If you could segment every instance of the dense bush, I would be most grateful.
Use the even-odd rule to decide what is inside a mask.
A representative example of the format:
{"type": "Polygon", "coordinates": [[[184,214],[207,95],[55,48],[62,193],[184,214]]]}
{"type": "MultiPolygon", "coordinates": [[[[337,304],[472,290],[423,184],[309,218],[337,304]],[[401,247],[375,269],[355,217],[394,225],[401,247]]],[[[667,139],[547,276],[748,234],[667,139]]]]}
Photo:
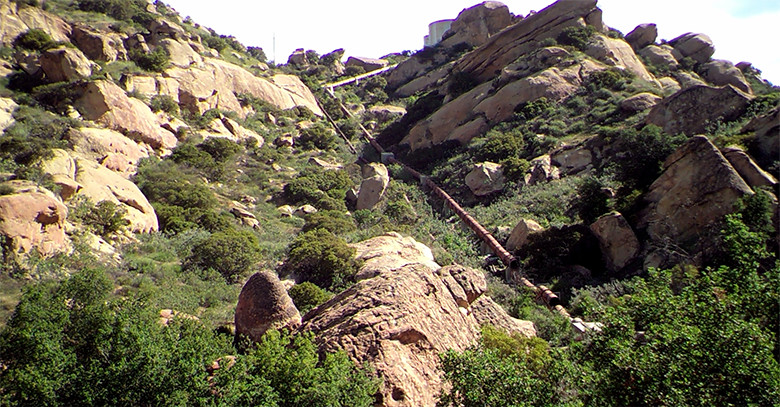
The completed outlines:
{"type": "Polygon", "coordinates": [[[232,230],[231,231],[215,233],[193,247],[191,255],[184,261],[183,268],[190,271],[207,270],[211,269],[219,273],[229,282],[234,282],[243,274],[251,270],[260,258],[260,248],[258,239],[252,232],[232,230]]]}
{"type": "Polygon", "coordinates": [[[337,138],[333,131],[329,127],[322,124],[322,123],[318,123],[313,126],[302,131],[296,142],[304,149],[311,150],[324,150],[324,151],[333,149],[337,143],[337,138]]]}
{"type": "Polygon", "coordinates": [[[75,120],[54,115],[41,109],[27,106],[20,106],[13,114],[15,121],[0,137],[0,159],[11,161],[20,166],[30,166],[39,160],[50,157],[52,148],[63,148],[67,146],[65,140],[70,129],[78,124],[75,120]]]}
{"type": "Polygon", "coordinates": [[[177,146],[171,154],[170,159],[177,163],[186,165],[199,170],[210,180],[222,180],[225,176],[228,162],[242,150],[242,147],[236,143],[226,138],[213,137],[207,139],[200,144],[184,143],[177,146]]]}
{"type": "Polygon", "coordinates": [[[324,210],[305,215],[305,223],[302,229],[303,232],[305,232],[317,229],[325,229],[336,235],[340,235],[354,231],[356,227],[355,223],[351,217],[347,215],[342,211],[334,210],[324,210]]]}
{"type": "Polygon", "coordinates": [[[352,182],[346,171],[336,170],[328,170],[317,168],[308,168],[303,171],[293,180],[288,183],[284,188],[285,197],[289,200],[298,204],[310,204],[321,209],[336,209],[347,210],[344,201],[347,189],[352,186],[352,182]]]}
{"type": "Polygon", "coordinates": [[[60,45],[50,37],[49,34],[42,30],[35,28],[27,31],[21,34],[14,39],[13,44],[16,47],[24,48],[24,49],[36,51],[43,51],[60,45]]]}
{"type": "Polygon", "coordinates": [[[162,72],[166,70],[170,63],[170,57],[167,51],[161,47],[157,47],[153,52],[145,52],[138,50],[131,51],[129,57],[134,62],[141,68],[147,71],[154,72],[162,72]]]}
{"type": "Polygon", "coordinates": [[[559,44],[564,45],[572,46],[580,50],[584,51],[587,47],[591,37],[596,32],[593,26],[589,25],[585,27],[579,26],[571,26],[563,29],[556,39],[559,44]]]}
{"type": "Polygon", "coordinates": [[[162,111],[171,114],[177,114],[179,111],[179,107],[175,100],[171,96],[167,95],[156,95],[151,98],[150,102],[150,106],[153,112],[157,112],[162,111]]]}
{"type": "Polygon", "coordinates": [[[288,292],[298,310],[303,314],[330,299],[334,295],[310,282],[302,282],[291,287],[288,292]]]}
{"type": "Polygon", "coordinates": [[[300,282],[309,281],[322,288],[334,291],[339,291],[352,283],[354,276],[360,266],[354,259],[355,249],[348,246],[344,240],[324,229],[316,229],[298,235],[290,245],[288,256],[282,268],[284,273],[295,275],[300,282]]]}
{"type": "Polygon", "coordinates": [[[110,201],[106,200],[93,204],[88,198],[81,201],[73,210],[73,216],[82,221],[87,228],[96,234],[108,239],[113,235],[123,229],[130,222],[125,218],[127,211],[122,206],[110,201]]]}
{"type": "Polygon", "coordinates": [[[254,58],[261,62],[265,62],[267,61],[267,57],[263,49],[260,47],[249,46],[248,48],[247,46],[247,54],[248,54],[254,58]]]}
{"type": "Polygon", "coordinates": [[[486,161],[497,162],[512,157],[519,157],[524,151],[524,142],[522,133],[511,131],[504,132],[492,130],[487,133],[485,142],[474,152],[474,156],[477,161],[486,161]]]}
{"type": "Polygon", "coordinates": [[[631,188],[643,190],[651,184],[661,173],[663,161],[686,140],[684,135],[671,136],[664,133],[658,126],[648,125],[638,132],[633,129],[625,129],[617,134],[617,143],[622,154],[616,156],[614,163],[614,173],[616,178],[631,188]]]}
{"type": "Polygon", "coordinates": [[[582,183],[578,186],[577,191],[578,199],[574,204],[574,208],[584,223],[589,224],[593,223],[597,218],[611,210],[611,204],[604,182],[597,177],[589,176],[583,179],[582,183]]]}
{"type": "Polygon", "coordinates": [[[75,5],[80,10],[100,13],[105,14],[117,20],[131,22],[135,22],[145,27],[147,27],[152,20],[156,17],[146,10],[147,4],[146,0],[78,0],[75,5]]]}

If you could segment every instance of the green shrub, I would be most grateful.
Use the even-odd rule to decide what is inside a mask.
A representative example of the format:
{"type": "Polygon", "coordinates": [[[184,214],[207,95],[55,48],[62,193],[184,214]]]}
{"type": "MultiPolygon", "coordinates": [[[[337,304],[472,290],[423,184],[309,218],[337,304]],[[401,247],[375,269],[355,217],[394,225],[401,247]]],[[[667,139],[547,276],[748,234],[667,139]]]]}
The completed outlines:
{"type": "Polygon", "coordinates": [[[24,166],[29,166],[42,159],[50,157],[52,148],[64,148],[68,145],[65,140],[70,129],[79,124],[74,120],[54,115],[41,109],[27,106],[20,106],[14,113],[15,122],[0,137],[0,159],[11,160],[17,164],[24,166]]]}
{"type": "Polygon", "coordinates": [[[305,216],[305,223],[302,229],[303,232],[307,232],[313,230],[322,228],[327,230],[336,235],[339,235],[351,232],[356,230],[355,222],[342,211],[334,210],[322,210],[315,213],[309,214],[305,216]]]}
{"type": "Polygon", "coordinates": [[[664,133],[658,126],[648,125],[638,132],[632,129],[622,130],[616,135],[621,154],[617,155],[613,165],[613,172],[616,178],[629,188],[643,190],[649,186],[662,172],[662,162],[687,139],[684,135],[671,136],[664,133]]]}
{"type": "Polygon", "coordinates": [[[43,51],[60,45],[50,37],[45,31],[35,28],[27,31],[21,34],[14,39],[13,44],[16,47],[24,48],[24,49],[36,51],[43,51]]]}
{"type": "Polygon", "coordinates": [[[333,294],[326,291],[311,282],[302,282],[291,287],[288,292],[298,310],[303,314],[332,298],[333,294]]]}
{"type": "Polygon", "coordinates": [[[282,270],[287,274],[294,274],[300,282],[308,281],[331,291],[339,291],[352,283],[354,276],[360,266],[354,259],[355,249],[348,246],[344,240],[324,229],[316,229],[301,234],[295,238],[289,247],[289,253],[282,270]]]}
{"type": "Polygon", "coordinates": [[[586,50],[591,37],[596,32],[593,26],[588,25],[587,27],[575,26],[567,27],[558,35],[556,39],[559,44],[564,45],[572,46],[582,51],[586,50]]]}
{"type": "Polygon", "coordinates": [[[316,125],[302,131],[296,142],[304,149],[309,150],[332,150],[337,144],[337,138],[333,131],[328,127],[318,122],[316,125]]]}
{"type": "Polygon", "coordinates": [[[585,224],[592,224],[597,218],[611,210],[611,203],[605,190],[606,186],[603,181],[596,177],[592,176],[584,177],[582,182],[577,189],[577,200],[574,204],[575,209],[582,220],[585,224]]]}
{"type": "Polygon", "coordinates": [[[247,53],[252,57],[256,59],[260,62],[265,62],[267,61],[267,57],[263,49],[260,47],[249,46],[248,48],[247,46],[247,53]]]}
{"type": "Polygon", "coordinates": [[[478,80],[472,73],[460,71],[451,75],[447,90],[449,95],[454,98],[469,91],[480,84],[478,80]]]}
{"type": "Polygon", "coordinates": [[[93,204],[88,198],[81,201],[74,210],[74,216],[85,224],[90,230],[104,238],[109,239],[113,235],[120,231],[131,222],[125,218],[127,211],[125,208],[110,201],[106,200],[93,204]]]}
{"type": "Polygon", "coordinates": [[[208,238],[193,247],[191,255],[186,258],[183,265],[184,270],[191,271],[206,271],[210,269],[216,271],[229,282],[235,282],[240,276],[249,271],[256,264],[260,257],[260,248],[258,239],[251,231],[231,231],[214,233],[208,238]]]}
{"type": "Polygon", "coordinates": [[[502,132],[495,130],[490,130],[486,136],[487,140],[482,145],[479,149],[474,152],[474,156],[477,161],[485,161],[498,162],[511,157],[519,157],[523,152],[525,144],[522,135],[514,131],[502,132]]]}
{"type": "Polygon", "coordinates": [[[140,165],[135,179],[136,183],[147,198],[152,203],[161,203],[178,206],[184,208],[192,208],[211,209],[216,207],[217,201],[212,191],[196,177],[182,172],[180,168],[172,161],[166,160],[140,165]]]}
{"type": "Polygon", "coordinates": [[[171,114],[177,114],[179,111],[179,107],[175,100],[171,96],[167,95],[156,95],[151,98],[150,105],[153,112],[157,112],[162,111],[171,114]]]}
{"type": "Polygon", "coordinates": [[[146,10],[147,2],[144,0],[78,0],[75,5],[80,10],[105,14],[117,20],[138,23],[146,28],[156,16],[146,10]]]}
{"type": "Polygon", "coordinates": [[[154,72],[162,72],[166,70],[170,63],[170,57],[165,49],[161,47],[157,47],[153,52],[144,52],[140,50],[135,50],[131,51],[129,56],[131,60],[137,64],[137,66],[147,71],[154,72]]]}
{"type": "MultiPolygon", "coordinates": [[[[326,203],[331,202],[335,200],[337,207],[347,210],[343,201],[346,195],[346,190],[352,186],[352,181],[346,171],[340,170],[328,170],[316,168],[308,168],[303,171],[293,180],[284,187],[284,192],[285,196],[288,200],[297,204],[311,204],[316,206],[325,198],[331,198],[326,203]]],[[[329,204],[330,209],[334,209],[333,204],[329,204]]]]}

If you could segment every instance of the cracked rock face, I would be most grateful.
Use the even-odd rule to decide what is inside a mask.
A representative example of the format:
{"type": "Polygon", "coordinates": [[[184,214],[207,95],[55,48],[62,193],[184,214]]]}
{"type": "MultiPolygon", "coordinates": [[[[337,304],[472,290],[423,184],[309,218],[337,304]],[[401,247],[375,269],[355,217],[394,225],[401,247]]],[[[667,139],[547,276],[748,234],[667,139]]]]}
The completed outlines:
{"type": "Polygon", "coordinates": [[[450,349],[461,351],[475,344],[479,337],[481,324],[490,323],[503,329],[531,336],[536,335],[532,323],[511,318],[485,294],[486,284],[481,272],[461,266],[440,267],[435,263],[429,249],[413,239],[392,233],[356,244],[357,256],[366,262],[358,274],[359,282],[306,315],[300,330],[315,332],[320,349],[327,351],[343,349],[355,362],[372,362],[383,381],[378,406],[434,406],[443,381],[437,368],[440,353],[450,349]]]}

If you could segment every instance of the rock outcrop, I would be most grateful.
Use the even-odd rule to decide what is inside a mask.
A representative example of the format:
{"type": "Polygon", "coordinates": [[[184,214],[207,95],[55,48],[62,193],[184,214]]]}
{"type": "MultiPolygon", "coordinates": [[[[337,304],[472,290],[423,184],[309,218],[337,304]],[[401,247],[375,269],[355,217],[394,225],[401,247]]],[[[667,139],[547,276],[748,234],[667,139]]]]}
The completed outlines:
{"type": "Polygon", "coordinates": [[[679,65],[678,61],[674,54],[676,51],[671,46],[665,45],[661,46],[649,45],[637,51],[638,55],[647,59],[648,63],[658,66],[667,67],[672,70],[678,69],[679,65]]]}
{"type": "Polygon", "coordinates": [[[438,366],[438,355],[445,350],[464,350],[478,341],[480,324],[491,322],[504,328],[514,326],[516,332],[531,336],[535,334],[532,324],[511,319],[500,307],[483,294],[485,287],[484,277],[479,272],[458,266],[440,267],[434,263],[429,249],[411,239],[393,233],[356,244],[357,257],[365,260],[356,284],[307,314],[300,330],[315,333],[317,343],[323,351],[344,350],[357,363],[372,362],[383,382],[377,401],[377,406],[436,406],[436,395],[443,385],[438,366]]]}
{"type": "Polygon", "coordinates": [[[42,30],[51,36],[54,41],[67,41],[71,30],[70,25],[61,18],[53,14],[47,12],[38,7],[31,7],[7,0],[2,0],[0,3],[0,40],[3,44],[10,45],[17,36],[31,29],[38,29],[42,30]]]}
{"type": "Polygon", "coordinates": [[[69,144],[77,154],[86,158],[91,158],[112,170],[128,177],[134,174],[139,160],[150,155],[149,149],[143,148],[132,140],[120,133],[109,129],[83,127],[71,129],[68,135],[69,144]]]}
{"type": "Polygon", "coordinates": [[[627,98],[621,101],[619,105],[622,110],[629,112],[640,112],[652,108],[664,98],[662,98],[652,93],[647,92],[643,92],[627,98]]]}
{"type": "Polygon", "coordinates": [[[109,81],[101,80],[84,84],[81,90],[82,96],[75,101],[74,105],[79,111],[84,119],[94,121],[114,130],[118,131],[139,142],[145,143],[156,149],[171,149],[176,146],[177,140],[174,134],[162,128],[160,120],[143,101],[129,97],[120,87],[109,81]]]}
{"type": "Polygon", "coordinates": [[[614,212],[600,217],[589,227],[598,240],[600,245],[607,269],[611,271],[618,271],[624,267],[639,254],[640,244],[634,232],[621,213],[614,212]]]}
{"type": "Polygon", "coordinates": [[[521,219],[512,230],[505,246],[507,250],[512,251],[519,249],[527,243],[529,235],[544,230],[544,228],[535,221],[531,219],[521,219]]]}
{"type": "Polygon", "coordinates": [[[668,157],[664,164],[664,172],[650,187],[645,199],[648,205],[640,218],[639,226],[647,228],[648,235],[654,242],[670,242],[680,245],[689,245],[706,239],[706,228],[726,214],[733,212],[735,203],[744,196],[753,194],[753,191],[716,147],[704,136],[694,136],[668,157]]]}
{"type": "Polygon", "coordinates": [[[696,33],[686,33],[670,41],[669,44],[680,54],[682,58],[689,57],[697,62],[702,63],[707,62],[714,53],[715,49],[710,37],[704,34],[696,33]]]}
{"type": "Polygon", "coordinates": [[[40,187],[29,181],[8,181],[1,184],[4,188],[10,188],[13,192],[0,196],[0,235],[6,239],[6,245],[15,253],[27,253],[34,249],[45,257],[70,250],[70,241],[65,232],[65,226],[68,213],[67,207],[50,191],[40,187]]]}
{"type": "Polygon", "coordinates": [[[647,46],[655,43],[658,33],[656,24],[649,23],[651,24],[640,24],[625,36],[625,41],[629,43],[634,50],[639,50],[647,46]]]}
{"type": "Polygon", "coordinates": [[[451,47],[463,43],[473,47],[479,46],[485,43],[491,35],[495,34],[511,24],[513,18],[507,6],[501,2],[493,1],[486,1],[461,11],[440,43],[441,47],[451,47]]]}
{"type": "Polygon", "coordinates": [[[488,162],[484,162],[475,165],[473,170],[465,177],[465,183],[474,195],[479,196],[485,196],[503,190],[505,181],[500,164],[488,162]]]}
{"type": "Polygon", "coordinates": [[[734,146],[725,148],[722,152],[725,157],[738,173],[752,189],[765,186],[771,187],[777,185],[778,181],[775,177],[762,169],[753,160],[744,150],[739,147],[734,146]]]}
{"type": "Polygon", "coordinates": [[[362,170],[363,179],[361,183],[357,197],[356,209],[371,209],[381,200],[389,183],[389,174],[387,168],[382,164],[376,163],[372,163],[364,166],[362,170]]]}
{"type": "Polygon", "coordinates": [[[729,61],[721,60],[713,60],[701,66],[698,70],[704,79],[717,86],[731,85],[745,93],[749,94],[753,93],[752,88],[745,78],[742,72],[729,61]]]}
{"type": "Polygon", "coordinates": [[[241,290],[235,312],[235,320],[236,334],[246,336],[255,341],[259,341],[268,330],[291,329],[297,328],[301,321],[301,317],[292,300],[287,293],[285,286],[274,273],[267,271],[262,271],[252,275],[241,290]]]}
{"type": "Polygon", "coordinates": [[[345,64],[346,67],[355,67],[362,68],[366,72],[372,71],[386,67],[389,63],[387,60],[372,58],[350,56],[347,60],[345,64]]]}
{"type": "Polygon", "coordinates": [[[665,99],[654,107],[647,116],[646,123],[656,125],[663,128],[666,133],[671,134],[683,133],[687,135],[701,134],[707,131],[707,126],[715,124],[718,120],[729,121],[735,119],[745,112],[752,97],[736,88],[730,85],[722,87],[713,87],[705,85],[695,85],[684,89],[665,99]]]}
{"type": "Polygon", "coordinates": [[[81,25],[74,25],[70,37],[71,42],[90,59],[96,61],[111,62],[127,59],[127,52],[120,36],[115,33],[100,33],[92,30],[88,27],[81,25]]]}
{"type": "Polygon", "coordinates": [[[765,114],[754,118],[742,128],[741,132],[754,134],[759,155],[769,160],[777,157],[780,150],[780,106],[765,114]]]}
{"type": "Polygon", "coordinates": [[[545,154],[531,160],[529,168],[523,179],[524,185],[532,185],[553,180],[560,178],[560,172],[558,168],[552,165],[552,160],[549,154],[545,154]]]}
{"type": "Polygon", "coordinates": [[[589,44],[586,53],[599,61],[611,66],[629,71],[641,79],[650,82],[655,82],[654,76],[648,72],[644,65],[636,55],[630,45],[623,40],[619,39],[611,38],[601,34],[596,34],[589,44]]]}
{"type": "Polygon", "coordinates": [[[42,53],[39,62],[47,80],[50,82],[75,81],[74,80],[87,78],[91,75],[93,63],[79,50],[62,46],[57,48],[47,50],[42,53]]]}

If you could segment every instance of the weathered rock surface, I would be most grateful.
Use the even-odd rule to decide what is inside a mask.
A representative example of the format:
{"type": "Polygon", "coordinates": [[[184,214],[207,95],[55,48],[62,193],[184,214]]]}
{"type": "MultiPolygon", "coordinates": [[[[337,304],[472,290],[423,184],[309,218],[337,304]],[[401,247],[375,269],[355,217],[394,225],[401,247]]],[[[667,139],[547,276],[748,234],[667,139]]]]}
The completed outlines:
{"type": "Polygon", "coordinates": [[[664,90],[665,94],[673,94],[682,89],[678,81],[673,78],[669,77],[664,77],[659,79],[659,82],[664,90]]]}
{"type": "Polygon", "coordinates": [[[438,367],[438,354],[448,349],[463,350],[477,342],[481,322],[492,322],[500,326],[505,322],[516,327],[515,331],[530,336],[536,334],[531,323],[513,320],[485,295],[480,295],[485,289],[484,277],[478,272],[457,266],[431,268],[432,258],[429,254],[430,250],[415,250],[421,245],[412,239],[394,233],[356,244],[358,258],[366,259],[360,274],[362,278],[353,286],[307,314],[300,330],[315,332],[319,347],[325,351],[344,350],[355,362],[372,362],[383,381],[377,406],[434,406],[442,381],[438,367]],[[454,297],[449,286],[458,293],[454,297]]]}
{"type": "Polygon", "coordinates": [[[690,57],[700,63],[707,62],[714,53],[715,49],[710,37],[704,34],[696,33],[686,33],[668,42],[683,57],[690,57]]]}
{"type": "Polygon", "coordinates": [[[498,32],[508,26],[512,23],[512,15],[506,5],[500,2],[494,1],[486,1],[461,11],[451,26],[450,30],[444,35],[441,46],[448,47],[463,43],[476,47],[485,43],[490,36],[498,32]]]}
{"type": "Polygon", "coordinates": [[[561,178],[560,177],[560,172],[558,168],[552,165],[552,161],[550,155],[546,154],[531,160],[529,168],[523,179],[525,185],[534,185],[541,182],[545,182],[561,178]]]}
{"type": "Polygon", "coordinates": [[[90,76],[92,72],[92,63],[79,49],[61,47],[47,50],[42,53],[39,61],[41,68],[45,74],[48,81],[52,82],[71,81],[86,78],[90,76]]]}
{"type": "Polygon", "coordinates": [[[489,162],[484,162],[475,165],[473,170],[465,177],[465,183],[474,195],[479,196],[485,196],[503,190],[505,179],[502,172],[500,164],[489,162]]]}
{"type": "Polygon", "coordinates": [[[622,110],[630,112],[637,112],[646,110],[651,108],[660,102],[663,98],[648,92],[643,92],[627,98],[620,102],[619,106],[622,110]]]}
{"type": "Polygon", "coordinates": [[[92,30],[88,27],[83,25],[74,25],[70,37],[71,42],[79,48],[89,59],[97,61],[111,62],[127,59],[127,53],[120,35],[113,33],[100,33],[92,30]]]}
{"type": "Polygon", "coordinates": [[[648,72],[644,65],[636,55],[630,45],[623,40],[619,39],[611,38],[601,34],[596,34],[590,43],[585,53],[606,64],[620,69],[624,69],[634,74],[641,79],[650,82],[655,82],[654,76],[648,72]]]}
{"type": "Polygon", "coordinates": [[[639,227],[646,227],[650,238],[657,242],[669,241],[679,244],[689,244],[697,242],[707,227],[727,214],[733,212],[735,203],[743,196],[753,194],[752,190],[715,146],[704,136],[694,136],[667,158],[664,164],[664,172],[651,186],[645,197],[648,207],[644,210],[639,223],[639,227]]]}
{"type": "Polygon", "coordinates": [[[407,113],[406,109],[402,107],[390,105],[375,105],[368,109],[367,113],[378,120],[382,121],[386,121],[401,117],[407,113]]]}
{"type": "Polygon", "coordinates": [[[165,50],[169,56],[169,60],[171,65],[182,68],[186,68],[195,65],[202,64],[203,58],[198,52],[194,50],[190,44],[184,41],[179,41],[169,38],[165,38],[158,41],[157,45],[165,50]]]}
{"type": "Polygon", "coordinates": [[[747,106],[752,97],[730,85],[716,88],[704,85],[698,85],[683,90],[665,99],[651,110],[646,119],[646,123],[653,124],[663,128],[666,133],[673,134],[684,133],[688,135],[692,135],[704,133],[708,125],[716,123],[718,119],[723,119],[723,122],[732,120],[744,113],[747,106]]]}
{"type": "Polygon", "coordinates": [[[57,184],[59,178],[65,182],[74,181],[78,185],[77,194],[88,197],[94,204],[107,200],[119,205],[127,211],[125,218],[130,222],[128,229],[134,232],[147,233],[158,230],[158,221],[154,209],[135,184],[117,173],[97,163],[93,160],[82,157],[74,153],[73,155],[65,150],[55,149],[54,156],[42,165],[44,172],[53,176],[57,184]]]}
{"type": "Polygon", "coordinates": [[[163,75],[177,81],[179,85],[179,99],[183,107],[198,113],[211,109],[217,108],[234,111],[241,116],[245,115],[236,94],[246,93],[266,101],[281,109],[288,109],[298,106],[304,106],[317,115],[322,115],[322,111],[318,106],[311,91],[296,76],[279,74],[274,76],[269,80],[257,77],[250,72],[236,65],[223,61],[211,58],[205,58],[202,64],[185,68],[177,67],[169,68],[163,75]]]}
{"type": "Polygon", "coordinates": [[[772,159],[777,157],[780,150],[780,107],[777,107],[766,114],[754,118],[740,130],[744,133],[754,133],[756,138],[758,150],[761,155],[768,159],[772,159]]]}
{"type": "Polygon", "coordinates": [[[777,179],[772,175],[760,168],[746,152],[739,147],[733,146],[725,148],[722,152],[725,157],[743,179],[752,188],[777,185],[777,179]]]}
{"type": "Polygon", "coordinates": [[[69,142],[74,151],[85,158],[92,158],[108,168],[128,176],[135,174],[135,169],[140,159],[149,156],[150,152],[119,132],[107,129],[82,127],[71,129],[68,135],[69,142]],[[112,166],[106,164],[108,158],[112,166]]]}
{"type": "Polygon", "coordinates": [[[364,166],[362,170],[363,179],[361,183],[357,199],[356,209],[371,209],[381,200],[389,183],[389,174],[387,169],[383,164],[377,163],[371,163],[364,166]]]}
{"type": "Polygon", "coordinates": [[[66,206],[51,192],[28,181],[8,181],[1,184],[14,190],[12,194],[0,195],[0,236],[5,237],[8,247],[15,253],[26,253],[35,248],[42,255],[47,256],[70,250],[70,241],[65,233],[65,227],[68,211],[66,206]]]}
{"type": "Polygon", "coordinates": [[[709,82],[717,86],[731,85],[745,93],[749,94],[753,93],[752,88],[745,78],[742,72],[729,61],[723,60],[713,60],[701,66],[699,71],[703,78],[709,82]]]}
{"type": "Polygon", "coordinates": [[[646,58],[649,63],[658,66],[664,66],[673,70],[678,68],[679,64],[673,53],[674,49],[669,46],[663,46],[649,45],[637,51],[638,55],[646,58]]]}
{"type": "Polygon", "coordinates": [[[629,43],[634,50],[639,50],[654,43],[657,37],[658,33],[656,24],[650,23],[648,24],[640,24],[625,36],[625,41],[629,43]]]}
{"type": "Polygon", "coordinates": [[[613,271],[617,271],[623,268],[638,255],[640,248],[640,244],[633,230],[623,216],[620,213],[615,212],[599,217],[594,223],[590,225],[590,229],[599,241],[603,256],[608,270],[613,271]]]}
{"type": "Polygon", "coordinates": [[[170,149],[176,146],[177,140],[174,134],[162,128],[159,118],[153,113],[149,107],[140,100],[128,97],[124,91],[112,82],[102,80],[88,83],[82,87],[82,96],[74,102],[74,106],[78,109],[84,119],[94,121],[114,130],[118,131],[139,142],[143,142],[157,149],[170,149]]]}
{"type": "Polygon", "coordinates": [[[565,145],[557,149],[550,153],[553,164],[558,166],[560,171],[565,174],[575,174],[592,168],[594,156],[593,152],[587,147],[586,143],[581,143],[574,145],[565,145]]]}
{"type": "Polygon", "coordinates": [[[381,59],[360,57],[350,56],[347,60],[345,64],[346,67],[358,67],[363,68],[365,72],[369,72],[386,67],[389,63],[388,61],[381,59]]]}
{"type": "Polygon", "coordinates": [[[530,234],[544,230],[542,226],[535,221],[530,219],[521,219],[513,229],[506,243],[506,250],[513,251],[519,249],[527,243],[530,234]]]}
{"type": "Polygon", "coordinates": [[[40,29],[48,34],[56,41],[67,41],[71,30],[70,25],[58,16],[47,12],[38,7],[31,7],[20,5],[18,3],[5,0],[0,1],[0,40],[3,44],[10,45],[17,36],[31,29],[40,29]]]}
{"type": "Polygon", "coordinates": [[[274,273],[267,271],[261,271],[251,276],[242,289],[235,311],[235,325],[237,334],[246,336],[255,341],[259,341],[268,330],[291,329],[297,328],[301,322],[301,317],[292,300],[287,293],[284,285],[274,273]]]}

